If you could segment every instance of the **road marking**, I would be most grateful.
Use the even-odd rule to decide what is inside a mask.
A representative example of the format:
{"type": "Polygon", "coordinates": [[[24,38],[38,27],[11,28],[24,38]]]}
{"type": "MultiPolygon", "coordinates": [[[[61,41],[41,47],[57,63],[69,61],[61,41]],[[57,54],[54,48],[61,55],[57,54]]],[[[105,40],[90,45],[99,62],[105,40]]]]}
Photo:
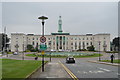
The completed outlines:
{"type": "Polygon", "coordinates": [[[104,73],[104,71],[98,71],[96,72],[103,73],[104,73]]]}
{"type": "Polygon", "coordinates": [[[89,73],[104,73],[104,71],[89,71],[89,73]]]}
{"type": "Polygon", "coordinates": [[[83,71],[84,74],[87,74],[87,72],[83,71]]]}
{"type": "Polygon", "coordinates": [[[65,70],[72,78],[74,80],[79,80],[67,67],[59,61],[59,62],[61,65],[65,70]]]}
{"type": "Polygon", "coordinates": [[[110,70],[102,68],[98,68],[105,71],[110,72],[110,70]]]}

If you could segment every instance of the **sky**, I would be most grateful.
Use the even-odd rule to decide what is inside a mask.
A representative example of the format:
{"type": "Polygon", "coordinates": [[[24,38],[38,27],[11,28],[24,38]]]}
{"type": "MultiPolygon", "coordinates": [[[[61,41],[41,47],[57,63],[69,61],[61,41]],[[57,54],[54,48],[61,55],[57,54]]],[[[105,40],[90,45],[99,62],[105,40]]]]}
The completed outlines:
{"type": "MultiPolygon", "coordinates": [[[[41,20],[40,20],[37,18],[43,15],[48,17],[48,20],[45,21],[45,34],[49,35],[50,34],[53,32],[57,32],[58,30],[58,22],[59,16],[62,16],[62,26],[63,32],[68,32],[72,35],[84,35],[88,33],[96,34],[101,33],[110,33],[111,35],[111,39],[118,36],[118,3],[116,2],[2,2],[0,5],[2,5],[2,7],[0,7],[0,12],[3,12],[2,13],[2,20],[0,20],[1,26],[1,32],[3,32],[3,27],[5,27],[7,28],[7,32],[10,36],[10,34],[15,32],[20,33],[18,32],[22,33],[29,34],[27,33],[41,34],[42,29],[41,24],[41,20]]],[[[1,16],[1,13],[0,14],[1,16]]]]}

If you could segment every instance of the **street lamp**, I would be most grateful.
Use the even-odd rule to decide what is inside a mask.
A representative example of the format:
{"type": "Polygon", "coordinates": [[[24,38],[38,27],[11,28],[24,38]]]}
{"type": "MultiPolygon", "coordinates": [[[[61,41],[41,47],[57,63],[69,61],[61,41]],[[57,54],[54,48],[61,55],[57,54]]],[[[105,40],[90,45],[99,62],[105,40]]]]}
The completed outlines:
{"type": "Polygon", "coordinates": [[[51,61],[51,41],[49,42],[50,46],[50,63],[51,61]]]}
{"type": "Polygon", "coordinates": [[[99,61],[101,61],[100,54],[100,41],[98,42],[99,44],[99,61]]]}
{"type": "Polygon", "coordinates": [[[23,44],[23,51],[22,60],[24,60],[24,41],[23,44]]]}
{"type": "MultiPolygon", "coordinates": [[[[44,22],[45,24],[44,20],[49,19],[47,17],[43,16],[37,18],[42,20],[42,35],[44,38],[44,22]]],[[[42,72],[44,72],[44,54],[42,54],[42,72]]]]}

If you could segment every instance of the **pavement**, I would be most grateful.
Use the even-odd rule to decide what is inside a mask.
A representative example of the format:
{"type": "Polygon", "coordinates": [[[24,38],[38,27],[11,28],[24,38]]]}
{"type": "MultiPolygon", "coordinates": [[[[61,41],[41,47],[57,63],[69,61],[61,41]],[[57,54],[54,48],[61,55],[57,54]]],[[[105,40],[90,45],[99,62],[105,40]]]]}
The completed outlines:
{"type": "Polygon", "coordinates": [[[55,62],[53,61],[54,62],[50,62],[45,65],[45,71],[44,72],[40,71],[42,70],[40,69],[34,73],[34,74],[29,77],[30,78],[70,78],[70,76],[69,76],[61,65],[61,64],[56,61],[55,62]]]}

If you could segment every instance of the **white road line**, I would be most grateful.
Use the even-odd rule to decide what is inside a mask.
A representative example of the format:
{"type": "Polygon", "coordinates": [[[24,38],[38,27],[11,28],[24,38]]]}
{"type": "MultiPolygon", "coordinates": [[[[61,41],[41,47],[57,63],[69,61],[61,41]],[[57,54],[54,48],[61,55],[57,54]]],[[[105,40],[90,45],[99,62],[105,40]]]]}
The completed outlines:
{"type": "Polygon", "coordinates": [[[98,68],[105,71],[110,72],[110,70],[102,68],[98,68]]]}
{"type": "Polygon", "coordinates": [[[87,72],[83,71],[84,74],[87,74],[87,72]]]}
{"type": "Polygon", "coordinates": [[[98,71],[96,72],[103,73],[104,73],[104,71],[98,71]]]}
{"type": "Polygon", "coordinates": [[[104,71],[89,71],[89,73],[104,73],[104,71]]]}

